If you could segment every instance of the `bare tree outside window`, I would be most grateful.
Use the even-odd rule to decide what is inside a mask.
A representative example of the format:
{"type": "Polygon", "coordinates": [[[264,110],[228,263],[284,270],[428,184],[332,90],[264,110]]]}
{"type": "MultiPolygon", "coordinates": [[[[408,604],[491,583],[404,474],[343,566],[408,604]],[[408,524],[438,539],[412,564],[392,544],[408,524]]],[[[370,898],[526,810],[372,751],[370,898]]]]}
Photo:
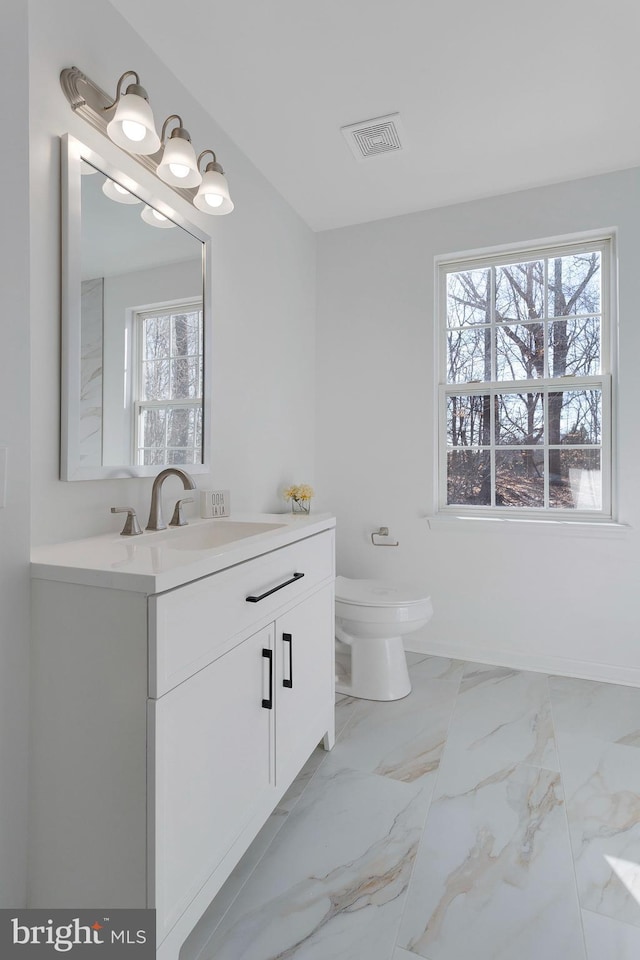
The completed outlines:
{"type": "Polygon", "coordinates": [[[202,303],[196,302],[136,314],[138,354],[137,375],[138,387],[135,407],[136,425],[136,463],[148,465],[181,465],[202,463],[203,333],[202,303]]]}
{"type": "Polygon", "coordinates": [[[602,499],[603,452],[608,446],[608,370],[603,368],[603,341],[607,320],[603,292],[603,273],[608,262],[608,241],[535,253],[510,262],[496,261],[482,265],[449,264],[443,267],[446,356],[444,399],[443,481],[446,492],[443,506],[457,506],[606,512],[611,509],[602,499]]]}

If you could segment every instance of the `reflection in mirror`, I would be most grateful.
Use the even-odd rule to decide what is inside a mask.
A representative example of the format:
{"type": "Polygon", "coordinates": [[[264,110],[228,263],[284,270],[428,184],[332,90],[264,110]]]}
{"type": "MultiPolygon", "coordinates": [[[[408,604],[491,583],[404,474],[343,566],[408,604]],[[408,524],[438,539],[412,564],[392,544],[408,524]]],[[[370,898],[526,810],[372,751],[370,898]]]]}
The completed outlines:
{"type": "Polygon", "coordinates": [[[204,240],[161,211],[147,193],[73,140],[78,156],[68,158],[65,277],[66,307],[63,322],[63,377],[63,451],[62,476],[67,479],[151,475],[164,465],[184,465],[192,469],[203,463],[204,387],[204,240]],[[73,176],[77,176],[77,217],[74,208],[73,176]],[[73,257],[75,231],[78,265],[73,257]],[[74,369],[78,369],[79,381],[74,385],[74,369]]]}

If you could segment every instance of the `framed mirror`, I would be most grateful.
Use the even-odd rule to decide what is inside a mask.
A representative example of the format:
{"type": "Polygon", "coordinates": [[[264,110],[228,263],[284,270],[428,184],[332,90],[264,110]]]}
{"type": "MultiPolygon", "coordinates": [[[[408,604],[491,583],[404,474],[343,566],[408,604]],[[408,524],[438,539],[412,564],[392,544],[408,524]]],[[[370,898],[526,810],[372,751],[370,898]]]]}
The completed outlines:
{"type": "Polygon", "coordinates": [[[62,138],[62,212],[63,240],[61,424],[61,479],[77,480],[156,475],[166,465],[184,466],[190,473],[208,472],[206,431],[210,409],[210,385],[205,357],[210,341],[210,306],[205,295],[210,268],[210,238],[174,210],[165,198],[160,180],[150,191],[69,135],[62,138]]]}

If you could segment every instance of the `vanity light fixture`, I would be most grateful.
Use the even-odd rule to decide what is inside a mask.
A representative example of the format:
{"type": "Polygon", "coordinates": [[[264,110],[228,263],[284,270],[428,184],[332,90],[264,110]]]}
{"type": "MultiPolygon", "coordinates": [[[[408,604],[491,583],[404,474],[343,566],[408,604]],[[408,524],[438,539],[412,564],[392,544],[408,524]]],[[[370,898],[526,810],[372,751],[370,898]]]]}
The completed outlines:
{"type": "Polygon", "coordinates": [[[206,166],[199,189],[193,201],[196,208],[207,214],[222,215],[229,213],[234,209],[234,205],[230,198],[228,184],[222,166],[217,162],[216,155],[213,150],[207,149],[199,155],[197,163],[200,169],[200,162],[206,154],[210,154],[214,158],[206,166]]]}
{"type": "Polygon", "coordinates": [[[141,213],[141,218],[146,223],[157,228],[166,229],[172,228],[175,226],[174,222],[150,206],[146,204],[141,213]]]}
{"type": "Polygon", "coordinates": [[[117,182],[110,179],[105,179],[102,188],[103,193],[110,199],[123,204],[139,204],[141,200],[117,182]]]}
{"type": "Polygon", "coordinates": [[[161,142],[156,131],[153,115],[146,90],[141,86],[138,74],[132,70],[124,72],[118,81],[115,101],[103,107],[104,112],[116,108],[113,117],[107,125],[107,134],[113,142],[132,153],[148,155],[157,152],[161,142]],[[135,83],[129,84],[124,94],[121,93],[122,83],[127,76],[135,76],[135,83]]]}
{"type": "Polygon", "coordinates": [[[161,141],[165,144],[162,158],[157,168],[157,176],[170,186],[187,187],[196,187],[202,182],[202,177],[199,171],[195,153],[188,131],[184,128],[182,118],[178,115],[171,115],[164,122],[161,135],[161,141]],[[169,139],[165,141],[167,126],[173,120],[177,120],[179,125],[171,131],[169,139]]]}
{"type": "MultiPolygon", "coordinates": [[[[204,150],[197,159],[189,134],[183,126],[179,115],[171,115],[163,124],[162,137],[158,137],[146,91],[141,85],[137,72],[128,69],[118,80],[115,101],[76,67],[62,69],[60,76],[61,87],[74,112],[123,149],[142,165],[203,213],[218,215],[229,213],[234,209],[224,171],[212,150],[204,150]],[[202,174],[200,170],[200,160],[208,153],[213,157],[202,174]],[[179,125],[171,131],[168,140],[164,144],[168,123],[176,119],[179,125]],[[122,93],[123,83],[128,76],[134,79],[122,93]]],[[[154,227],[161,222],[155,218],[154,227]]]]}

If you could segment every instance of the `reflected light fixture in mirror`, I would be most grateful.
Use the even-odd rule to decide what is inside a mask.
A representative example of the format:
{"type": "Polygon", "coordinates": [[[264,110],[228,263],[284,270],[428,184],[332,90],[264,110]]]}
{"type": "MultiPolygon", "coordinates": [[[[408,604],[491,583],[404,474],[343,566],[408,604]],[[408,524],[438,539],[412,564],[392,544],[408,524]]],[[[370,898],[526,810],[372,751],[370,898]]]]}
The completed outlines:
{"type": "Polygon", "coordinates": [[[110,199],[120,203],[129,204],[138,204],[142,201],[125,188],[115,181],[106,178],[102,188],[103,193],[110,199]]]}
{"type": "Polygon", "coordinates": [[[190,138],[178,114],[171,115],[164,121],[161,139],[157,133],[146,90],[141,86],[138,74],[132,70],[124,72],[118,81],[115,100],[111,101],[108,95],[75,66],[61,70],[60,83],[73,111],[127,152],[139,163],[203,212],[212,215],[225,215],[234,209],[224,171],[212,150],[205,150],[197,160],[190,138]],[[177,120],[180,125],[173,129],[161,152],[167,126],[171,120],[177,120]],[[213,158],[201,174],[198,161],[209,152],[213,158]],[[128,84],[123,95],[122,86],[126,77],[133,77],[136,82],[128,84]]]}
{"type": "Polygon", "coordinates": [[[171,220],[149,205],[145,205],[145,206],[141,213],[141,217],[144,222],[152,226],[163,229],[169,229],[174,227],[175,225],[171,220]]]}

